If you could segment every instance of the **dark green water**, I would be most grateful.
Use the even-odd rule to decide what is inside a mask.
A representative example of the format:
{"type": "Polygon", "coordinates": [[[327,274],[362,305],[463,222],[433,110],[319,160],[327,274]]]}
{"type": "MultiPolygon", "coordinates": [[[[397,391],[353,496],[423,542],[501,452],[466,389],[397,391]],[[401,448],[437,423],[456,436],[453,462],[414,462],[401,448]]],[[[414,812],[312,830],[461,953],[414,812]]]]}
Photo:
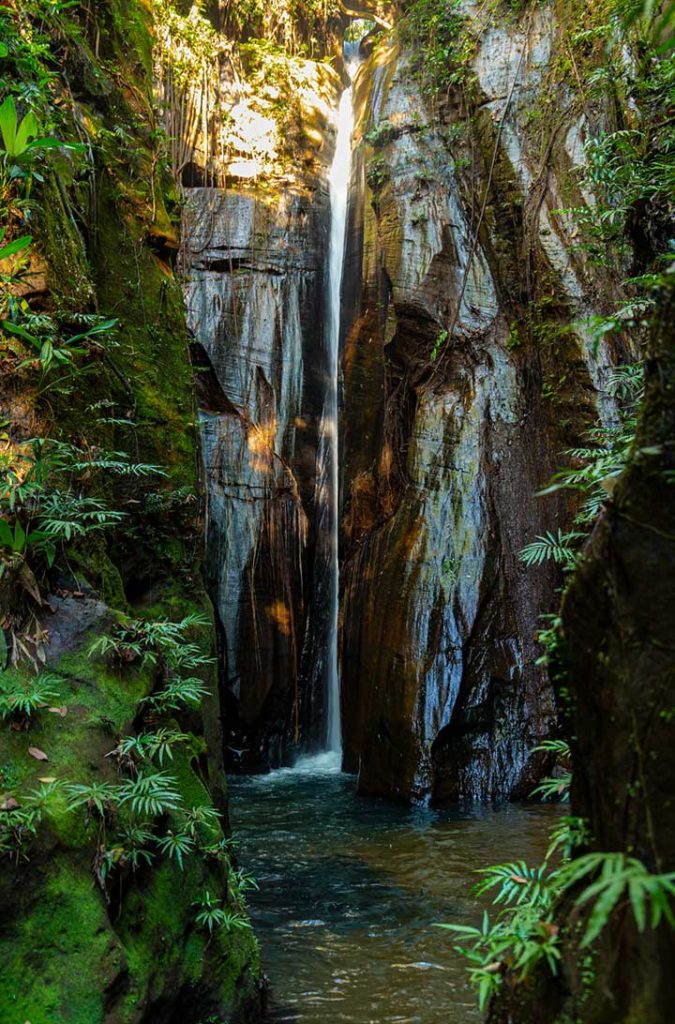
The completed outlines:
{"type": "Polygon", "coordinates": [[[250,910],[260,943],[263,967],[271,982],[270,1020],[319,1024],[476,1024],[480,1019],[472,991],[467,987],[464,962],[452,951],[449,935],[432,927],[433,922],[478,922],[482,910],[469,894],[476,868],[520,857],[539,863],[546,848],[548,830],[558,812],[538,805],[510,805],[500,809],[436,811],[425,808],[409,809],[356,797],[354,778],[340,774],[328,758],[312,760],[304,770],[282,770],[263,776],[231,780],[231,815],[241,866],[255,874],[261,890],[250,894],[250,910]]]}

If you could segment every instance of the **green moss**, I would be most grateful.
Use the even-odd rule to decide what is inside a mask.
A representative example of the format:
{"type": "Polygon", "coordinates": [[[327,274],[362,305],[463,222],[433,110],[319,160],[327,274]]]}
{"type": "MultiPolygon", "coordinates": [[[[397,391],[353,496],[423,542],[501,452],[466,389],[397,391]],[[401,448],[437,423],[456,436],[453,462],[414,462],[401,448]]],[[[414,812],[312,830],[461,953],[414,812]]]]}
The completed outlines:
{"type": "Polygon", "coordinates": [[[123,581],[119,569],[115,566],[107,552],[105,538],[100,534],[90,534],[79,547],[74,547],[69,553],[69,560],[73,569],[82,573],[107,605],[125,611],[127,604],[123,581]]]}
{"type": "Polygon", "coordinates": [[[82,237],[75,224],[73,211],[66,192],[61,184],[57,173],[47,176],[44,186],[44,196],[41,204],[38,224],[39,230],[39,245],[48,268],[50,290],[57,306],[76,310],[87,308],[93,300],[93,290],[82,237]]]}
{"type": "MultiPolygon", "coordinates": [[[[165,171],[152,102],[152,6],[143,0],[105,0],[83,13],[78,6],[65,12],[53,39],[64,75],[64,97],[54,117],[60,138],[88,141],[83,153],[54,156],[41,192],[33,231],[47,283],[40,308],[119,318],[115,342],[80,355],[77,368],[42,397],[30,398],[31,431],[101,451],[125,451],[133,461],[162,465],[169,479],[93,475],[77,484],[127,514],[123,528],[73,542],[59,569],[89,582],[105,603],[88,636],[77,636],[77,601],[63,618],[46,614],[45,628],[64,631],[73,648],[48,667],[62,676],[57,702],[64,714],[42,709],[20,730],[0,722],[0,794],[14,795],[21,804],[45,777],[64,783],[120,782],[111,752],[119,736],[132,734],[140,701],[156,687],[157,671],[152,665],[117,665],[87,656],[94,635],[109,631],[134,604],[134,614],[179,618],[204,607],[205,599],[194,579],[194,505],[178,499],[160,515],[147,494],[197,492],[196,421],[182,291],[171,266],[179,238],[166,207],[175,204],[175,188],[165,171]],[[40,748],[49,760],[36,760],[28,747],[40,748]]],[[[121,904],[110,908],[92,870],[98,844],[114,842],[126,810],[117,810],[113,822],[87,824],[84,809],[69,811],[65,788],[48,799],[35,840],[24,844],[25,859],[3,861],[0,881],[0,1020],[5,1024],[100,1023],[104,1020],[138,1021],[154,1001],[199,995],[207,1013],[230,1016],[254,993],[260,965],[252,932],[209,936],[195,927],[193,902],[204,888],[226,893],[224,869],[195,855],[187,858],[185,870],[160,857],[134,874],[117,873],[108,885],[108,896],[121,904]]],[[[184,806],[212,805],[203,766],[208,763],[208,784],[225,810],[219,706],[209,667],[202,672],[214,694],[202,716],[192,711],[182,729],[195,731],[164,768],[174,776],[184,806]]],[[[9,680],[24,681],[35,672],[29,664],[6,675],[9,680]]],[[[191,638],[210,650],[212,635],[191,638]]]]}
{"type": "MultiPolygon", "coordinates": [[[[49,800],[36,840],[26,848],[28,862],[5,874],[0,887],[0,904],[17,916],[0,940],[0,956],[9,967],[0,980],[0,1020],[18,1024],[65,1020],[80,1024],[96,1024],[104,1019],[103,992],[127,969],[129,985],[118,1008],[120,1021],[138,1020],[138,1009],[186,988],[211,992],[212,1003],[220,1009],[236,1007],[243,998],[253,997],[259,967],[256,942],[251,932],[221,933],[212,939],[195,927],[193,902],[203,889],[226,893],[224,868],[189,855],[182,873],[175,862],[158,859],[130,882],[118,916],[111,918],[91,870],[97,840],[97,825],[86,827],[84,810],[68,811],[66,796],[61,790],[49,800]]],[[[65,717],[42,710],[34,719],[28,732],[17,732],[5,724],[0,734],[0,760],[3,788],[9,785],[19,800],[45,776],[68,782],[120,781],[112,760],[107,757],[118,735],[130,734],[139,700],[153,689],[155,669],[132,666],[116,668],[86,656],[87,640],[78,651],[63,656],[55,668],[62,676],[58,704],[67,708],[65,717]],[[36,761],[27,751],[32,745],[46,752],[49,762],[36,761]]],[[[211,798],[197,761],[206,747],[203,738],[195,735],[190,742],[177,748],[167,770],[174,777],[184,807],[211,805],[211,798]]],[[[187,614],[196,604],[181,605],[179,595],[171,593],[152,610],[187,614]]],[[[115,826],[108,826],[109,842],[114,840],[115,826]]],[[[23,673],[14,671],[7,676],[20,681],[23,673]]]]}
{"type": "Polygon", "coordinates": [[[14,923],[11,942],[0,941],[3,969],[0,975],[0,1019],[7,1024],[53,1024],[57,1021],[67,1021],[71,1024],[92,1024],[103,1019],[103,998],[105,989],[119,968],[123,953],[110,930],[103,901],[93,887],[91,875],[60,857],[51,865],[39,890],[31,885],[29,900],[22,900],[22,914],[14,923]]]}

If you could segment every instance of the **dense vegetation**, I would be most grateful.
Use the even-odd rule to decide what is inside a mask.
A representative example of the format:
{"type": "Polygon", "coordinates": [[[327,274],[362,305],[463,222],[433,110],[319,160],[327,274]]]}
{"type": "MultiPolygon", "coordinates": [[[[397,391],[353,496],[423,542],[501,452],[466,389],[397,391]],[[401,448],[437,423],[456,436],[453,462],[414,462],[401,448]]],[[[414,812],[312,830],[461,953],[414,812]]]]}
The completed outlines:
{"type": "Polygon", "coordinates": [[[178,244],[178,199],[170,172],[168,148],[149,89],[153,73],[151,23],[141,3],[74,4],[38,0],[2,8],[0,43],[2,259],[0,401],[3,410],[0,497],[0,720],[0,834],[3,971],[0,1004],[2,1018],[97,1020],[116,985],[123,1019],[136,1019],[154,1004],[202,987],[202,1005],[241,1006],[253,999],[258,955],[243,903],[250,880],[234,868],[227,820],[210,613],[199,574],[200,529],[194,403],[181,289],[172,271],[178,244]],[[43,963],[26,972],[39,934],[43,963]],[[76,967],[58,967],[64,954],[76,967]]]}
{"type": "MultiPolygon", "coordinates": [[[[411,54],[411,68],[429,106],[431,129],[446,132],[459,175],[471,176],[479,100],[472,64],[479,40],[454,0],[342,5],[335,0],[252,0],[202,4],[139,1],[11,0],[0,9],[0,886],[0,951],[7,967],[0,985],[0,1018],[44,1024],[67,1012],[75,1024],[104,1020],[109,992],[124,1021],[144,1020],[170,1000],[185,1008],[199,992],[199,1012],[245,1012],[257,1000],[258,956],[245,905],[255,880],[236,866],[227,818],[222,729],[212,616],[201,578],[202,516],[193,382],[177,262],[182,184],[228,185],[228,176],[264,189],[294,171],[307,140],[306,93],[332,100],[339,78],[332,64],[347,9],[384,31],[411,54]],[[33,963],[36,948],[45,952],[50,980],[33,963]],[[450,127],[441,123],[443,103],[460,113],[450,127]],[[59,965],[64,952],[76,966],[67,978],[59,965]]],[[[538,748],[554,772],[532,795],[572,801],[543,864],[509,863],[485,868],[476,892],[496,904],[478,926],[450,924],[480,1000],[496,1021],[541,1005],[551,1021],[607,1021],[595,1008],[598,989],[616,977],[613,961],[637,937],[662,956],[675,926],[675,851],[653,822],[644,758],[663,759],[675,716],[668,690],[672,669],[658,667],[659,692],[649,691],[649,714],[663,730],[648,750],[635,727],[622,737],[636,763],[628,788],[630,828],[601,835],[587,739],[580,734],[579,678],[589,668],[573,647],[582,630],[572,605],[599,587],[598,605],[617,581],[599,578],[618,553],[606,523],[635,520],[631,502],[650,495],[654,517],[636,524],[670,542],[672,525],[658,518],[672,503],[672,226],[675,209],[675,9],[649,0],[573,1],[560,10],[566,49],[541,101],[548,106],[562,82],[574,89],[580,105],[602,112],[584,146],[585,163],[569,195],[592,194],[595,200],[558,211],[575,225],[576,244],[594,281],[608,276],[617,286],[604,314],[586,325],[598,347],[608,338],[629,338],[636,358],[615,370],[607,388],[616,416],[587,432],[585,445],[560,452],[561,468],[540,493],[570,496],[571,519],[523,548],[523,564],[559,566],[563,609],[546,617],[539,637],[561,708],[561,733],[538,748]]],[[[572,332],[544,294],[510,306],[510,350],[532,341],[557,352],[572,332]]],[[[375,201],[391,183],[386,151],[398,127],[382,120],[368,128],[366,180],[375,201]]],[[[418,379],[426,386],[448,367],[457,322],[449,322],[429,346],[418,379]]],[[[502,123],[487,132],[489,175],[472,242],[476,246],[486,216],[502,123]]],[[[483,20],[528,17],[538,4],[494,1],[482,5],[483,20]]],[[[544,164],[553,139],[543,110],[533,110],[530,128],[540,141],[544,164]]],[[[567,381],[548,373],[542,387],[544,400],[561,404],[567,381]]],[[[638,670],[616,682],[630,695],[640,683],[638,670]]],[[[618,634],[626,624],[607,613],[603,623],[618,634]]],[[[649,563],[660,596],[659,566],[649,563]]]]}

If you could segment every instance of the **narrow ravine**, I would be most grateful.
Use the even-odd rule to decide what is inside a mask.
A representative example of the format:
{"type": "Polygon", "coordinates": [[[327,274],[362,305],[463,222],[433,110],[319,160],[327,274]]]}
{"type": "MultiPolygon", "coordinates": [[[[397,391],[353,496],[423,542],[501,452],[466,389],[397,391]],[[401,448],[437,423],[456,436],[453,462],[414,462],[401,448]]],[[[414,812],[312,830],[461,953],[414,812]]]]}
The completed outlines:
{"type": "Polygon", "coordinates": [[[252,920],[261,945],[262,966],[270,981],[269,1021],[313,1024],[474,1024],[481,1019],[461,959],[453,951],[449,934],[434,928],[434,922],[478,923],[481,908],[468,895],[474,870],[498,857],[539,862],[545,849],[547,830],[559,811],[543,805],[510,805],[500,809],[435,810],[424,807],[407,808],[382,801],[365,801],[356,795],[354,778],[339,772],[330,754],[261,776],[231,780],[231,806],[239,863],[257,877],[260,887],[249,899],[252,920]]]}
{"type": "Polygon", "coordinates": [[[675,0],[8,0],[0,13],[0,1024],[671,1024],[675,1002],[675,532],[675,243],[675,0]]]}

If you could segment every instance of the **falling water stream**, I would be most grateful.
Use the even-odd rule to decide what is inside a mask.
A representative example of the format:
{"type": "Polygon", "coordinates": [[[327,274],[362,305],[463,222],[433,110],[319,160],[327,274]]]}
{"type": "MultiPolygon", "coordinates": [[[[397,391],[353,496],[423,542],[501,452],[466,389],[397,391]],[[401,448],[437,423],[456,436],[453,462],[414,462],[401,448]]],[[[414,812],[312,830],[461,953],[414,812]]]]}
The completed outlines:
{"type": "MultiPolygon", "coordinates": [[[[331,224],[329,249],[328,300],[327,338],[328,342],[328,378],[321,433],[326,442],[326,459],[328,466],[326,477],[327,490],[330,570],[326,681],[327,693],[327,715],[326,750],[339,754],[342,748],[338,654],[339,578],[339,555],[338,532],[339,527],[338,434],[338,387],[341,308],[341,287],[343,273],[354,115],[351,87],[342,93],[338,111],[336,147],[329,180],[330,186],[331,224]]],[[[348,72],[354,66],[347,61],[348,72]]]]}

